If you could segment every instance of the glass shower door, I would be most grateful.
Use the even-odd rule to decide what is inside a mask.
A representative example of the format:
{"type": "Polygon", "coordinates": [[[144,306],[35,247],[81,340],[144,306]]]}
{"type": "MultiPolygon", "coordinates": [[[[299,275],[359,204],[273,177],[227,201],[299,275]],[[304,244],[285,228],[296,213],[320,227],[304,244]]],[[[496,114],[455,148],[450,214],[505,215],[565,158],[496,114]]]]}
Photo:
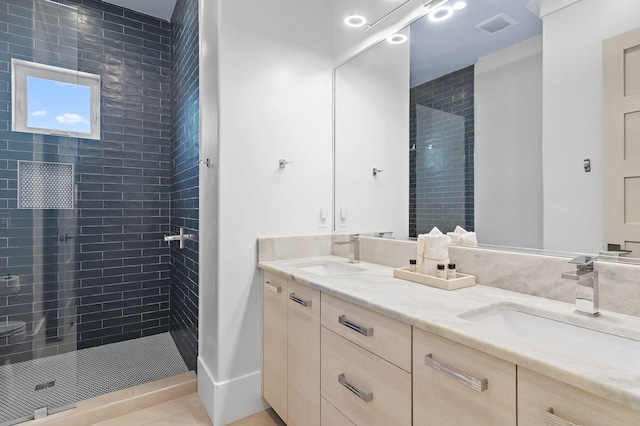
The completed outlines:
{"type": "Polygon", "coordinates": [[[3,277],[0,281],[0,426],[10,425],[74,407],[77,399],[76,332],[77,271],[76,236],[77,232],[76,185],[75,166],[77,162],[80,139],[53,130],[48,134],[11,131],[16,108],[25,108],[30,123],[43,122],[47,119],[59,123],[78,118],[60,112],[66,99],[45,93],[28,94],[29,109],[21,102],[12,103],[12,59],[78,71],[77,9],[46,0],[0,0],[0,7],[7,9],[12,16],[8,25],[0,26],[3,41],[0,45],[0,273],[3,277]]]}

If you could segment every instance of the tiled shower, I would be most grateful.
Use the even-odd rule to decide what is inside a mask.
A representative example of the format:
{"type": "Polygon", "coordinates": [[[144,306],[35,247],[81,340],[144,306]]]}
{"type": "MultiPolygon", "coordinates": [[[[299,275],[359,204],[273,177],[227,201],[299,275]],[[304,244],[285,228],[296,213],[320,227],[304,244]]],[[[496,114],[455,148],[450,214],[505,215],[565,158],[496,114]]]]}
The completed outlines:
{"type": "MultiPolygon", "coordinates": [[[[173,93],[172,115],[171,188],[171,234],[178,234],[181,227],[188,233],[197,235],[199,228],[199,168],[194,166],[199,156],[199,34],[197,0],[187,2],[178,1],[172,23],[172,78],[171,82],[173,93]]],[[[183,250],[179,250],[177,245],[171,246],[171,288],[170,331],[179,348],[188,367],[195,371],[197,362],[198,338],[198,260],[199,248],[197,240],[187,240],[183,250]]]]}
{"type": "Polygon", "coordinates": [[[198,157],[199,153],[198,0],[180,0],[171,23],[95,0],[62,0],[60,4],[39,0],[0,0],[0,273],[7,278],[0,285],[0,368],[143,337],[170,333],[188,369],[195,369],[197,352],[198,285],[198,157]],[[58,66],[101,76],[100,118],[101,130],[100,140],[16,132],[12,131],[12,58],[58,66]],[[181,251],[176,243],[164,242],[165,235],[179,233],[180,227],[192,237],[181,251]],[[71,187],[65,190],[64,182],[51,180],[62,173],[71,176],[71,187]],[[61,192],[52,196],[53,204],[42,204],[43,195],[54,190],[61,192]],[[30,205],[22,203],[29,189],[37,195],[30,205]],[[55,204],[70,198],[72,205],[55,204]]]}
{"type": "Polygon", "coordinates": [[[474,66],[470,66],[411,88],[410,95],[410,164],[409,231],[411,237],[428,232],[435,226],[440,227],[442,232],[452,232],[457,225],[462,225],[467,231],[474,231],[474,66]]]}

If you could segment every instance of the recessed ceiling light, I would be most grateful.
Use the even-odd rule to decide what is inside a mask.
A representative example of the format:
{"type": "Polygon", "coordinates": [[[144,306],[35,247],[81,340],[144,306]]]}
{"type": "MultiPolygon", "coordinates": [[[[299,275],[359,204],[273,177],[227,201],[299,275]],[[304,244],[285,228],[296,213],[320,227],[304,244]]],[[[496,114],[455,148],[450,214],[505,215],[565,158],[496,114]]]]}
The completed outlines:
{"type": "Polygon", "coordinates": [[[432,21],[436,22],[445,20],[449,18],[453,14],[453,10],[451,7],[447,6],[443,6],[436,9],[429,13],[429,19],[432,21]]]}
{"type": "Polygon", "coordinates": [[[350,16],[346,18],[344,22],[347,26],[354,27],[360,27],[365,25],[367,21],[365,17],[361,15],[350,15],[350,16]]]}
{"type": "Polygon", "coordinates": [[[467,7],[467,3],[464,1],[459,1],[454,4],[453,4],[452,8],[456,11],[461,10],[467,7]]]}
{"type": "Polygon", "coordinates": [[[387,41],[392,44],[400,44],[405,43],[408,39],[407,35],[398,33],[399,34],[394,34],[388,37],[387,36],[387,41]]]}

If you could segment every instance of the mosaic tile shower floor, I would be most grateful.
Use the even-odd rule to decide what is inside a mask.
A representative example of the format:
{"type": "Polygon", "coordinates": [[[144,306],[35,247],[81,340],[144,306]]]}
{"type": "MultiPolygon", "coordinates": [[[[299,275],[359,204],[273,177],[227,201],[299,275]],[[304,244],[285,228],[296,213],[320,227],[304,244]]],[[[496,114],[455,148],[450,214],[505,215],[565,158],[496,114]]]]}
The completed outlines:
{"type": "Polygon", "coordinates": [[[64,407],[72,406],[76,401],[84,400],[108,393],[184,373],[188,370],[169,332],[156,335],[82,350],[65,354],[0,367],[0,426],[7,424],[14,424],[16,419],[28,419],[36,409],[47,406],[54,412],[64,407]],[[34,391],[39,385],[45,388],[34,391]],[[47,387],[54,380],[56,385],[47,387]]]}

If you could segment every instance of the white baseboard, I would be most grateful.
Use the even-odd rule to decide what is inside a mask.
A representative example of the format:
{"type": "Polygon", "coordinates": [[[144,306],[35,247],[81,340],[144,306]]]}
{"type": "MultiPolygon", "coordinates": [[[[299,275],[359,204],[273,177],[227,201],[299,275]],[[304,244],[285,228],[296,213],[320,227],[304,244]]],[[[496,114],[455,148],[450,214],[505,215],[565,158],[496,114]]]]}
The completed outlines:
{"type": "Polygon", "coordinates": [[[213,408],[215,382],[211,373],[211,372],[204,362],[198,356],[197,362],[198,366],[197,369],[198,373],[197,377],[198,379],[198,393],[210,419],[213,421],[214,407],[213,408]]]}
{"type": "Polygon", "coordinates": [[[216,382],[211,371],[203,360],[198,356],[198,393],[214,426],[223,426],[264,410],[267,406],[261,396],[261,371],[259,371],[223,382],[216,382]]]}

